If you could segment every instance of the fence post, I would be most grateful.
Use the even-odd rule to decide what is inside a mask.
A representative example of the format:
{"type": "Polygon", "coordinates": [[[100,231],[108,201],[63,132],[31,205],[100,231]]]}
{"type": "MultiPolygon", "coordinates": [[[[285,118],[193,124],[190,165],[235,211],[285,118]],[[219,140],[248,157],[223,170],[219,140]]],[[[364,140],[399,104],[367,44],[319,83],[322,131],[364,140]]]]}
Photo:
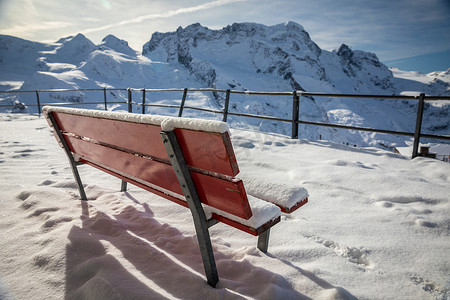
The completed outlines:
{"type": "Polygon", "coordinates": [[[40,100],[38,90],[35,91],[36,95],[38,110],[38,114],[40,118],[41,111],[40,104],[40,100]]]}
{"type": "Polygon", "coordinates": [[[298,137],[298,130],[299,110],[299,99],[300,97],[298,96],[296,91],[294,91],[293,94],[293,101],[292,120],[292,134],[291,138],[293,139],[297,139],[298,137]]]}
{"type": "Polygon", "coordinates": [[[146,93],[145,88],[143,88],[142,91],[142,114],[145,114],[145,109],[146,93]]]}
{"type": "Polygon", "coordinates": [[[183,92],[183,94],[181,102],[179,111],[178,116],[179,117],[183,116],[182,115],[185,102],[187,96],[187,92],[188,90],[186,87],[183,92]]]}
{"type": "Polygon", "coordinates": [[[103,91],[104,93],[104,101],[105,111],[107,111],[107,96],[106,89],[105,87],[103,91]]]}
{"type": "Polygon", "coordinates": [[[223,122],[227,122],[228,111],[229,105],[230,93],[230,89],[227,89],[226,92],[226,96],[225,100],[224,111],[223,122]]]}
{"type": "Polygon", "coordinates": [[[423,93],[422,92],[419,96],[419,100],[417,114],[416,125],[414,139],[413,149],[412,158],[414,158],[418,156],[418,152],[420,140],[421,128],[423,115],[425,94],[423,93]]]}
{"type": "Polygon", "coordinates": [[[128,90],[128,112],[131,113],[132,113],[132,92],[130,88],[126,89],[128,90]]]}

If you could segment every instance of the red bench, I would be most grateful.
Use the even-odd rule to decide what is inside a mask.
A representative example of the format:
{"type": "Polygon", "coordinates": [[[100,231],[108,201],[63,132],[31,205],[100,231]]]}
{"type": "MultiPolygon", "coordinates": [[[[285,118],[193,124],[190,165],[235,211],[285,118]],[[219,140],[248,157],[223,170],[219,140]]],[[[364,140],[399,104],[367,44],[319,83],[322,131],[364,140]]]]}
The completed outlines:
{"type": "Polygon", "coordinates": [[[208,228],[219,221],[258,237],[257,247],[263,252],[267,252],[270,228],[280,221],[280,211],[291,213],[309,200],[305,197],[288,206],[277,205],[252,197],[246,194],[242,180],[235,177],[239,171],[226,123],[215,121],[132,114],[81,109],[47,107],[43,107],[43,112],[57,140],[66,153],[82,200],[87,199],[79,174],[77,166],[81,164],[89,165],[122,179],[122,191],[125,191],[127,182],[189,208],[192,214],[208,283],[212,286],[216,285],[218,277],[208,228]]]}

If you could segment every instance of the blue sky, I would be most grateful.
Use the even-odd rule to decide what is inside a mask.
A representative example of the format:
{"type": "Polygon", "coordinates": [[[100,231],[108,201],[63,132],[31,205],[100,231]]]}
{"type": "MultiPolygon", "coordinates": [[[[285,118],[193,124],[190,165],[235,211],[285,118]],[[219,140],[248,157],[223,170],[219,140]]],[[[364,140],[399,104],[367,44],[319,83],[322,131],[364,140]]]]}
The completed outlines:
{"type": "Polygon", "coordinates": [[[219,29],[235,22],[253,22],[270,25],[293,21],[302,25],[316,43],[323,49],[329,50],[337,48],[344,43],[355,49],[374,52],[385,64],[407,70],[415,70],[425,73],[437,70],[447,70],[450,66],[450,0],[278,0],[170,0],[27,0],[0,0],[0,34],[7,34],[30,40],[52,42],[60,38],[81,32],[95,43],[99,43],[106,35],[112,34],[129,42],[130,46],[139,51],[155,31],[163,32],[174,31],[179,26],[184,27],[197,22],[212,29],[219,29]]]}

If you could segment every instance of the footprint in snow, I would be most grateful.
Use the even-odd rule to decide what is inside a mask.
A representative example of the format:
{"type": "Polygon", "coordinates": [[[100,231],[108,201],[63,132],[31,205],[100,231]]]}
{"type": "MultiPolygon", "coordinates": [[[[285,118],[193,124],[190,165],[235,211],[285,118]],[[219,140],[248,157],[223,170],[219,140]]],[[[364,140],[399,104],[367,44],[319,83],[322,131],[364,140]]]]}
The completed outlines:
{"type": "Polygon", "coordinates": [[[371,268],[373,267],[373,263],[368,258],[370,251],[362,247],[349,247],[339,243],[316,235],[306,237],[315,241],[315,242],[333,250],[338,255],[345,258],[350,262],[364,267],[371,268]]]}
{"type": "Polygon", "coordinates": [[[12,155],[11,158],[14,159],[28,157],[32,155],[28,153],[19,153],[21,154],[12,155]]]}
{"type": "Polygon", "coordinates": [[[60,209],[56,207],[51,207],[49,208],[41,208],[37,209],[32,213],[28,216],[29,218],[33,217],[37,217],[43,214],[43,213],[50,212],[58,211],[60,209]]]}
{"type": "Polygon", "coordinates": [[[439,203],[441,201],[433,199],[429,199],[418,196],[396,196],[394,197],[381,197],[377,200],[375,201],[380,202],[388,202],[400,204],[411,204],[416,203],[429,204],[434,205],[439,203]]]}
{"type": "Polygon", "coordinates": [[[47,180],[43,181],[43,182],[38,185],[40,186],[47,186],[55,183],[54,181],[50,180],[47,180]]]}
{"type": "Polygon", "coordinates": [[[448,299],[449,293],[450,295],[450,290],[449,290],[445,288],[441,285],[437,283],[422,277],[418,274],[412,274],[409,276],[411,281],[416,285],[420,287],[425,291],[431,294],[436,298],[434,299],[448,299]]]}
{"type": "Polygon", "coordinates": [[[438,220],[440,219],[433,220],[433,212],[438,209],[434,207],[443,201],[413,196],[399,196],[397,197],[382,197],[375,202],[376,205],[389,209],[398,213],[400,212],[408,218],[412,218],[412,222],[417,226],[437,230],[440,232],[446,232],[446,228],[450,228],[450,219],[444,220],[438,220]]]}
{"type": "Polygon", "coordinates": [[[440,226],[436,223],[422,219],[421,220],[420,218],[415,220],[415,224],[419,226],[430,228],[436,228],[440,226]]]}
{"type": "Polygon", "coordinates": [[[256,147],[255,146],[253,143],[249,142],[245,142],[243,143],[238,144],[238,146],[245,148],[251,149],[256,147]]]}
{"type": "Polygon", "coordinates": [[[20,200],[24,201],[24,200],[28,199],[31,195],[32,193],[28,191],[23,191],[19,193],[16,197],[17,198],[20,200]]]}
{"type": "Polygon", "coordinates": [[[360,162],[359,161],[355,161],[337,160],[332,160],[334,161],[330,161],[329,164],[336,166],[350,167],[368,169],[374,169],[378,166],[377,165],[373,164],[368,165],[360,162]]]}
{"type": "Polygon", "coordinates": [[[58,218],[48,219],[42,226],[42,228],[44,232],[47,232],[54,229],[57,226],[62,223],[65,223],[73,221],[75,219],[72,217],[56,217],[58,218]]]}

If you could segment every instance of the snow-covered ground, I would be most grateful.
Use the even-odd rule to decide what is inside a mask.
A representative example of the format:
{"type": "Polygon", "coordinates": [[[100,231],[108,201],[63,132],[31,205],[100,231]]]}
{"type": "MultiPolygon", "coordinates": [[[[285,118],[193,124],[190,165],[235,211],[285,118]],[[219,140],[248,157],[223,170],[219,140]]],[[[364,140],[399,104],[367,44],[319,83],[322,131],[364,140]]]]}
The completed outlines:
{"type": "Polygon", "coordinates": [[[310,192],[309,203],[292,214],[283,216],[282,221],[272,229],[268,254],[262,254],[256,247],[256,238],[221,224],[211,227],[211,233],[220,279],[216,290],[206,284],[192,220],[188,210],[133,186],[126,192],[120,192],[120,181],[85,165],[79,168],[90,201],[80,201],[66,157],[55,141],[44,119],[32,115],[0,114],[0,299],[277,299],[448,299],[450,295],[450,164],[423,157],[412,159],[376,148],[357,148],[324,141],[292,140],[284,136],[243,130],[232,130],[232,140],[242,172],[263,174],[280,184],[304,186],[310,192]]]}

